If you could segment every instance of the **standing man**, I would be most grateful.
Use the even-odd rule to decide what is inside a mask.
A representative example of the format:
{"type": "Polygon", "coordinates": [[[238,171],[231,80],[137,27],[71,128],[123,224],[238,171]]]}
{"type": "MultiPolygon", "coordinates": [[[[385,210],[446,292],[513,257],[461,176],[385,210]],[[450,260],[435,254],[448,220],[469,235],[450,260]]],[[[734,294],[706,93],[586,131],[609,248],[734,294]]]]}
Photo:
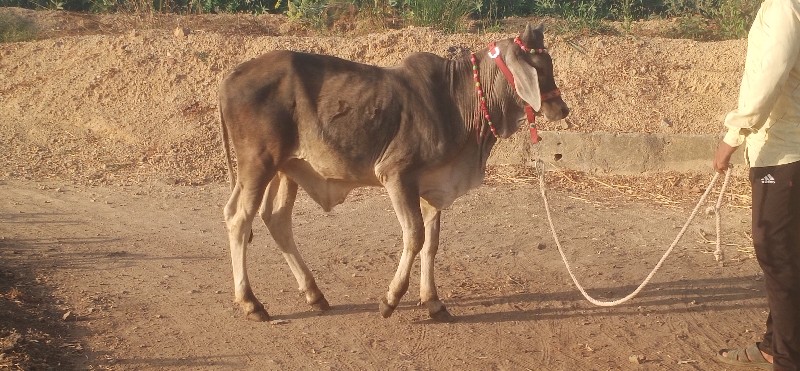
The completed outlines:
{"type": "Polygon", "coordinates": [[[752,236],[758,262],[764,273],[769,309],[763,341],[736,349],[724,349],[719,352],[719,360],[726,363],[777,370],[798,370],[800,366],[800,57],[800,0],[764,0],[749,31],[745,65],[737,108],[726,115],[725,124],[729,130],[718,146],[713,163],[715,170],[722,173],[728,168],[731,156],[740,145],[744,144],[745,157],[750,167],[749,176],[752,188],[752,236]]]}

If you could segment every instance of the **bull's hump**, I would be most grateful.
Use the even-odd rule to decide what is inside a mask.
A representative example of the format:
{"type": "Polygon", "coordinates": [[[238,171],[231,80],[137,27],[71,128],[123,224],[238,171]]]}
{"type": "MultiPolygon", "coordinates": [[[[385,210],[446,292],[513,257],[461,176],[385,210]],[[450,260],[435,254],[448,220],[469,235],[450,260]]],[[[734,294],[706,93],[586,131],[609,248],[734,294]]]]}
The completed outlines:
{"type": "Polygon", "coordinates": [[[407,65],[424,64],[428,65],[433,64],[439,64],[443,63],[447,60],[442,57],[432,53],[426,52],[415,52],[410,54],[403,60],[402,65],[407,65]]]}
{"type": "Polygon", "coordinates": [[[437,55],[425,52],[416,52],[418,53],[413,53],[403,60],[398,67],[398,70],[406,73],[412,78],[415,76],[425,76],[440,73],[445,65],[447,60],[437,55]]]}

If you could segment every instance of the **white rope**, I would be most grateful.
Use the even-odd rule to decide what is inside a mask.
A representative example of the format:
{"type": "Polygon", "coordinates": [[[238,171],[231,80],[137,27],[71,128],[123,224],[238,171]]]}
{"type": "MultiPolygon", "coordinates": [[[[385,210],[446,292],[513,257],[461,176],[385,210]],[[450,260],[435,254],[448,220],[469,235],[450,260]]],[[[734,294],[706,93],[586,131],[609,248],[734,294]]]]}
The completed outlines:
{"type": "MultiPolygon", "coordinates": [[[[716,247],[714,253],[715,260],[719,262],[724,259],[724,252],[721,248],[721,223],[719,211],[721,207],[722,202],[724,193],[728,185],[730,176],[731,168],[729,167],[726,172],[724,180],[718,196],[717,201],[713,207],[714,208],[710,207],[706,210],[708,214],[709,211],[714,213],[715,217],[716,237],[715,243],[716,247]]],[[[713,182],[712,182],[709,187],[713,187],[713,182]]],[[[715,173],[715,177],[719,174],[715,173]]]]}
{"type": "MultiPolygon", "coordinates": [[[[538,172],[539,183],[545,209],[550,227],[559,252],[569,274],[576,286],[584,297],[590,302],[599,306],[615,306],[623,303],[635,297],[650,281],[685,233],[688,227],[696,215],[699,209],[705,202],[720,174],[715,172],[715,173],[709,185],[693,210],[691,214],[673,242],[651,272],[648,275],[642,283],[630,294],[620,299],[612,301],[600,301],[590,296],[578,281],[567,261],[566,256],[556,233],[545,191],[544,180],[544,162],[538,158],[536,165],[538,172]]],[[[709,207],[706,211],[710,211],[715,214],[717,234],[716,243],[716,249],[714,253],[715,258],[719,261],[722,257],[722,252],[720,242],[720,222],[719,209],[722,201],[723,195],[728,185],[731,172],[729,167],[726,172],[723,184],[716,204],[713,208],[709,207]]]]}

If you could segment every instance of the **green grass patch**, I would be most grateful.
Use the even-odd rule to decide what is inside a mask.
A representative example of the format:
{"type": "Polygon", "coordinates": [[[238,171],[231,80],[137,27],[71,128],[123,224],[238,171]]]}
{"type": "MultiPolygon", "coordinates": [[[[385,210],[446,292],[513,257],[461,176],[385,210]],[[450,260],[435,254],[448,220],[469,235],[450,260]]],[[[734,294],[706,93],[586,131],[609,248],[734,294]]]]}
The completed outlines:
{"type": "Polygon", "coordinates": [[[20,16],[9,14],[0,14],[0,43],[17,42],[33,40],[37,38],[38,34],[38,29],[32,21],[20,16]]]}
{"type": "MultiPolygon", "coordinates": [[[[557,20],[556,32],[571,34],[602,34],[631,32],[634,21],[650,19],[677,19],[676,26],[663,36],[704,40],[719,40],[745,37],[761,0],[0,0],[0,6],[14,6],[32,9],[52,9],[87,12],[111,12],[118,11],[196,14],[201,13],[281,13],[298,22],[324,32],[357,31],[372,28],[401,27],[412,25],[432,27],[449,33],[466,31],[470,23],[482,25],[482,30],[502,31],[503,21],[509,17],[546,17],[557,20]]],[[[5,39],[18,40],[36,35],[34,30],[14,19],[2,19],[2,28],[12,30],[5,39]]]]}
{"type": "Polygon", "coordinates": [[[733,39],[746,37],[750,26],[755,17],[756,13],[761,2],[760,0],[666,0],[668,7],[665,14],[679,18],[675,31],[675,36],[700,40],[710,40],[733,39]]]}
{"type": "Polygon", "coordinates": [[[436,28],[446,32],[454,33],[464,31],[467,24],[466,19],[477,10],[481,2],[473,0],[408,0],[406,7],[406,18],[410,20],[412,24],[420,26],[426,26],[436,28]]]}

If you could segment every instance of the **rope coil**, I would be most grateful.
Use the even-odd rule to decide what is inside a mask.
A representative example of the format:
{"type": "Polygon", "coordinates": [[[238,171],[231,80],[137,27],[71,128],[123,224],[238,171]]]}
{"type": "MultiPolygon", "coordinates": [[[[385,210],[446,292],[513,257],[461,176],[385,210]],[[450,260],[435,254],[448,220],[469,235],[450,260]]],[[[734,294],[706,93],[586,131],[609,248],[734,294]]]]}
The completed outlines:
{"type": "MultiPolygon", "coordinates": [[[[561,244],[556,232],[545,190],[544,179],[545,172],[544,167],[544,162],[540,159],[536,159],[536,165],[540,189],[549,225],[560,255],[572,280],[581,293],[587,300],[593,304],[606,307],[619,305],[637,296],[650,281],[683,236],[691,223],[711,192],[719,177],[719,173],[715,172],[714,176],[684,225],[672,243],[653,269],[647,276],[643,282],[631,293],[620,299],[612,301],[604,301],[598,300],[590,296],[578,281],[571,268],[567,260],[561,244]]],[[[728,185],[731,172],[731,168],[728,168],[715,205],[706,210],[715,213],[716,235],[716,248],[714,254],[716,260],[720,262],[723,257],[720,240],[720,227],[721,225],[719,211],[722,201],[724,193],[728,185]]]]}

